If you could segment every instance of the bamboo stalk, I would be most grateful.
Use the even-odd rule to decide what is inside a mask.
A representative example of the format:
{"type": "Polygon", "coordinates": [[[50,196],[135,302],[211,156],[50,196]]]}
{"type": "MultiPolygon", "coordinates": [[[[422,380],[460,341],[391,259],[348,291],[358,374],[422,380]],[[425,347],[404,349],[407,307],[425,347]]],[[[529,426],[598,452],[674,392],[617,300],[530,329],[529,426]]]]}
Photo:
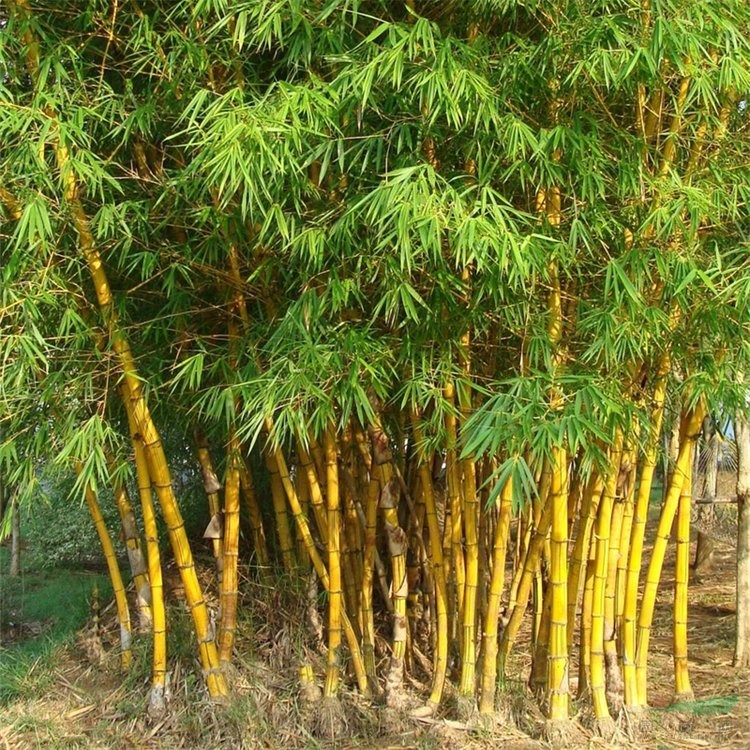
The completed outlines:
{"type": "Polygon", "coordinates": [[[604,649],[605,633],[605,609],[606,587],[609,565],[609,554],[612,513],[623,443],[622,431],[618,428],[611,453],[609,472],[599,505],[596,530],[596,549],[592,601],[590,660],[590,684],[592,701],[596,720],[602,734],[609,736],[611,719],[606,696],[605,657],[604,649]]]}
{"type": "MultiPolygon", "coordinates": [[[[95,291],[100,311],[108,330],[108,336],[120,365],[133,414],[149,465],[149,472],[156,489],[185,588],[187,604],[192,614],[208,688],[211,697],[221,697],[227,694],[227,687],[223,675],[218,672],[218,659],[215,646],[210,634],[208,614],[197,577],[181,514],[175,498],[168,466],[159,435],[143,395],[143,381],[138,372],[132,352],[115,310],[110,286],[99,251],[95,245],[88,218],[79,197],[79,188],[66,143],[58,138],[54,144],[57,165],[64,184],[64,194],[78,238],[80,254],[86,261],[95,291]]],[[[36,82],[39,68],[39,44],[35,34],[27,29],[27,49],[26,64],[32,80],[36,82]]],[[[10,10],[26,20],[32,16],[27,0],[18,0],[10,4],[10,10]]],[[[56,119],[54,113],[49,113],[52,120],[56,119]]]]}
{"type": "Polygon", "coordinates": [[[569,662],[567,638],[568,623],[567,619],[568,607],[567,599],[568,581],[567,553],[568,541],[568,468],[567,453],[565,449],[555,449],[552,470],[551,505],[552,510],[551,529],[551,559],[550,574],[548,586],[550,591],[550,609],[547,684],[548,708],[548,718],[552,721],[566,721],[569,716],[569,662]]]}
{"type": "Polygon", "coordinates": [[[211,525],[215,527],[215,531],[211,536],[212,549],[217,570],[219,585],[221,585],[223,564],[223,545],[224,527],[221,517],[220,501],[218,493],[222,486],[218,479],[210,453],[207,435],[199,428],[195,428],[193,432],[197,455],[201,470],[204,488],[208,501],[211,525]]]}
{"type": "Polygon", "coordinates": [[[247,508],[248,516],[257,563],[264,576],[268,575],[270,562],[261,510],[259,506],[252,473],[246,459],[241,456],[239,460],[240,490],[247,508]]]}
{"type": "Polygon", "coordinates": [[[340,651],[342,626],[343,598],[341,569],[339,507],[340,502],[337,448],[334,429],[330,424],[324,432],[324,450],[326,461],[326,469],[328,548],[329,603],[328,610],[328,654],[324,694],[325,698],[334,697],[338,691],[340,666],[340,651]]]}
{"type": "MultiPolygon", "coordinates": [[[[479,515],[479,503],[477,494],[476,465],[473,456],[468,456],[459,462],[463,473],[462,494],[462,514],[464,522],[465,546],[465,573],[461,649],[461,672],[459,686],[459,695],[473,699],[475,691],[477,599],[479,576],[479,548],[478,537],[479,515]]],[[[471,412],[470,395],[467,388],[462,388],[459,394],[462,426],[469,419],[471,412]]],[[[465,344],[468,348],[468,334],[465,338],[465,344]]],[[[468,377],[468,364],[464,369],[468,377]]]]}
{"type": "Polygon", "coordinates": [[[263,449],[264,460],[269,473],[273,508],[276,525],[276,529],[280,552],[284,569],[289,572],[293,571],[296,567],[296,560],[294,552],[294,544],[290,530],[283,482],[280,475],[280,467],[283,457],[281,449],[266,445],[263,449]]]}
{"type": "MultiPolygon", "coordinates": [[[[437,624],[436,641],[431,691],[428,701],[428,709],[430,713],[434,712],[440,704],[444,688],[448,661],[448,616],[447,587],[444,562],[442,539],[429,463],[421,452],[418,469],[422,486],[429,537],[432,568],[432,575],[434,582],[435,608],[437,624]]],[[[418,452],[420,452],[423,438],[417,413],[412,411],[411,416],[413,431],[418,452]]]]}
{"type": "Polygon", "coordinates": [[[675,676],[675,702],[679,703],[693,700],[693,693],[690,681],[688,666],[688,589],[690,562],[690,532],[692,485],[692,472],[684,478],[679,500],[676,529],[676,552],[673,615],[674,622],[673,631],[673,645],[675,676]]]}
{"type": "Polygon", "coordinates": [[[685,414],[682,420],[681,439],[677,462],[662,510],[646,578],[638,621],[636,652],[636,670],[638,705],[647,706],[647,678],[649,642],[657,591],[667,545],[671,529],[678,506],[683,484],[690,475],[691,469],[693,446],[705,416],[705,405],[700,401],[695,408],[685,414]]]}
{"type": "Polygon", "coordinates": [[[485,616],[482,649],[483,657],[480,713],[494,713],[497,674],[498,628],[501,601],[505,577],[505,567],[512,506],[513,484],[509,478],[502,490],[500,500],[500,514],[495,529],[490,585],[487,608],[485,616]]]}
{"type": "Polygon", "coordinates": [[[517,600],[512,612],[508,623],[503,632],[498,655],[498,673],[502,679],[505,675],[504,668],[508,657],[518,635],[531,591],[533,580],[541,558],[541,554],[552,522],[552,502],[548,499],[544,506],[538,527],[532,536],[523,565],[523,571],[519,582],[517,600]]]}
{"type": "Polygon", "coordinates": [[[167,648],[166,635],[166,614],[160,550],[157,524],[150,478],[147,462],[142,445],[136,438],[136,427],[131,413],[128,412],[129,429],[134,453],[139,497],[142,509],[150,585],[152,616],[153,651],[152,662],[152,680],[147,703],[149,716],[155,719],[163,715],[166,709],[167,648]]]}
{"type": "Polygon", "coordinates": [[[112,486],[114,497],[120,518],[123,536],[125,540],[127,554],[136,592],[136,599],[139,616],[139,629],[146,632],[152,629],[152,614],[150,605],[151,595],[147,564],[142,553],[140,537],[134,512],[126,487],[121,481],[114,476],[114,459],[105,448],[108,467],[112,476],[112,486]]]}
{"type": "MultiPolygon", "coordinates": [[[[122,668],[126,669],[130,666],[132,659],[131,641],[132,637],[129,609],[123,581],[110,535],[103,518],[96,494],[88,481],[84,489],[87,505],[99,539],[105,559],[113,589],[120,629],[120,655],[122,668]]],[[[75,460],[75,471],[80,476],[84,470],[81,461],[75,460]]]]}
{"type": "Polygon", "coordinates": [[[623,672],[625,707],[629,710],[638,710],[639,704],[636,674],[636,624],[639,580],[642,563],[647,516],[654,474],[658,458],[658,442],[660,437],[666,396],[667,376],[671,366],[669,356],[665,354],[660,359],[656,374],[648,440],[641,468],[639,485],[635,504],[628,560],[623,611],[622,644],[621,648],[623,672]]]}
{"type": "Polygon", "coordinates": [[[222,554],[222,575],[220,592],[221,614],[218,637],[219,659],[223,665],[231,662],[237,622],[238,576],[238,556],[240,521],[240,446],[235,433],[232,428],[227,447],[227,462],[224,497],[224,534],[222,554]]]}
{"type": "Polygon", "coordinates": [[[604,484],[601,474],[594,470],[586,484],[582,499],[578,534],[577,532],[568,575],[568,590],[567,594],[568,608],[568,629],[567,638],[569,652],[573,645],[575,632],[576,614],[580,592],[585,575],[588,552],[591,546],[591,536],[596,518],[604,484]]]}

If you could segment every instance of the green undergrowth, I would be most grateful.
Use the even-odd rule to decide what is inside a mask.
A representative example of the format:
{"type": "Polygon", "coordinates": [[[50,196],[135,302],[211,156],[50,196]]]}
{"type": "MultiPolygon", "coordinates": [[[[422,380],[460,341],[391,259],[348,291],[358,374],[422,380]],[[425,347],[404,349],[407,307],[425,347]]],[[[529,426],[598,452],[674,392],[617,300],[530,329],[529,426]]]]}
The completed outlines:
{"type": "Polygon", "coordinates": [[[89,617],[91,597],[95,586],[99,589],[101,601],[106,602],[111,595],[111,587],[107,577],[100,574],[61,568],[23,573],[18,579],[7,576],[7,550],[0,550],[0,627],[3,637],[0,643],[0,705],[5,704],[23,695],[28,696],[42,690],[45,684],[52,679],[56,655],[61,647],[70,642],[89,617]]]}

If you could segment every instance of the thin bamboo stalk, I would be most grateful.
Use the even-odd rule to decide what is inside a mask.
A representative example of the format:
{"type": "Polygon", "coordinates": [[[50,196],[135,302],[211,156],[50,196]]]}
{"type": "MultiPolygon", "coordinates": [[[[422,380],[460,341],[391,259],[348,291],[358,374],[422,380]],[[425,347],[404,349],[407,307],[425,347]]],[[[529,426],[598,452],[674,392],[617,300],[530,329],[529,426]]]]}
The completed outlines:
{"type": "Polygon", "coordinates": [[[237,622],[239,536],[240,524],[240,446],[235,433],[232,428],[227,447],[227,462],[224,497],[224,534],[222,554],[223,561],[220,593],[221,607],[221,615],[218,637],[219,659],[223,665],[231,662],[237,622]]]}
{"type": "Polygon", "coordinates": [[[690,476],[694,443],[702,424],[705,413],[705,406],[701,401],[690,411],[685,414],[682,419],[681,440],[677,462],[666,498],[663,505],[645,583],[639,616],[636,649],[636,674],[638,694],[638,705],[647,706],[647,678],[649,642],[657,591],[667,545],[682,489],[683,482],[690,476]]]}
{"type": "Polygon", "coordinates": [[[153,646],[151,687],[147,701],[148,713],[154,719],[163,715],[166,709],[167,646],[166,637],[166,611],[164,602],[163,581],[157,524],[148,465],[141,443],[135,438],[136,430],[132,415],[128,412],[128,420],[135,460],[138,489],[143,517],[151,596],[153,646]]]}
{"type": "Polygon", "coordinates": [[[483,662],[480,707],[480,713],[492,713],[495,709],[495,700],[497,673],[498,627],[500,608],[505,577],[505,566],[512,508],[513,484],[509,478],[502,490],[500,500],[500,514],[495,530],[490,585],[487,610],[485,615],[482,645],[483,662]]]}
{"type": "Polygon", "coordinates": [[[590,688],[595,717],[603,734],[608,735],[611,718],[606,697],[605,656],[604,650],[605,632],[605,608],[606,586],[608,574],[612,512],[623,443],[623,432],[618,428],[612,447],[609,470],[598,511],[596,531],[596,552],[592,599],[590,662],[590,688]]]}
{"type": "Polygon", "coordinates": [[[673,645],[675,676],[675,702],[684,702],[693,700],[693,696],[688,667],[688,590],[690,559],[690,531],[692,488],[692,472],[684,479],[680,495],[676,528],[676,550],[673,616],[674,621],[673,632],[673,645]]]}
{"type": "MultiPolygon", "coordinates": [[[[88,481],[84,489],[86,502],[100,542],[107,566],[113,589],[120,629],[120,655],[122,668],[126,669],[130,666],[132,659],[131,642],[132,638],[131,623],[128,604],[123,581],[110,535],[103,518],[96,494],[88,481]]],[[[80,476],[84,470],[81,461],[75,461],[76,472],[80,476]]]]}
{"type": "Polygon", "coordinates": [[[639,705],[636,675],[636,624],[639,580],[642,563],[646,525],[653,478],[658,458],[658,443],[661,433],[666,395],[667,375],[671,367],[670,358],[664,354],[660,359],[656,374],[648,439],[642,463],[638,488],[635,504],[628,559],[623,612],[621,656],[622,660],[625,705],[628,710],[637,710],[639,705]]]}
{"type": "MultiPolygon", "coordinates": [[[[431,691],[428,702],[429,712],[434,712],[440,704],[444,688],[448,659],[448,620],[447,587],[444,562],[442,539],[429,463],[426,456],[420,454],[418,470],[425,504],[425,511],[430,543],[430,555],[432,566],[432,575],[435,587],[436,641],[431,691]]],[[[423,442],[423,438],[417,413],[412,410],[411,417],[414,436],[418,452],[423,442]]]]}

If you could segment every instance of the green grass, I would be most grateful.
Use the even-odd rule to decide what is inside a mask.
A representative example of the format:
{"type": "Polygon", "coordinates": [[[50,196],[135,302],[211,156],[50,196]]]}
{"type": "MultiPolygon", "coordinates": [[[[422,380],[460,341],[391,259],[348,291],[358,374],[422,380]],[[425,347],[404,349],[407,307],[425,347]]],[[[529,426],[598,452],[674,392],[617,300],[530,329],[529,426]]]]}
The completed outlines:
{"type": "Polygon", "coordinates": [[[42,635],[15,642],[6,642],[0,645],[0,704],[4,704],[23,694],[32,694],[51,679],[56,654],[62,646],[69,642],[89,617],[89,605],[94,585],[99,587],[101,601],[106,602],[112,592],[107,576],[62,568],[26,573],[16,579],[7,577],[7,550],[0,550],[0,622],[4,630],[9,622],[37,622],[45,625],[42,635]]]}

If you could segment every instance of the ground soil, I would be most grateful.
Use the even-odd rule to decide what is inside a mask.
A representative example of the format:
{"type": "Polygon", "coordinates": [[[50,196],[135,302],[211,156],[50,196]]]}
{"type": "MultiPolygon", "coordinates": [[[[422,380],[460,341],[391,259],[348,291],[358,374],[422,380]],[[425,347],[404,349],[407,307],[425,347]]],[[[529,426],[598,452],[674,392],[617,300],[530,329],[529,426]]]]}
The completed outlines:
{"type": "MultiPolygon", "coordinates": [[[[383,721],[383,708],[374,708],[347,691],[343,696],[346,731],[334,744],[315,736],[315,720],[300,703],[294,671],[286,668],[298,658],[298,645],[290,621],[296,618],[273,593],[255,602],[264,609],[245,625],[248,659],[239,662],[233,680],[237,698],[228,705],[215,707],[200,697],[200,678],[187,667],[173,674],[171,711],[165,720],[149,725],[143,712],[147,679],[123,678],[113,657],[100,667],[87,661],[84,633],[77,644],[64,649],[53,663],[36,667],[50,672],[42,690],[0,709],[0,750],[154,748],[205,750],[220,748],[309,748],[335,747],[350,750],[425,750],[440,748],[526,750],[545,747],[541,741],[516,728],[481,726],[471,718],[456,719],[455,698],[449,694],[440,717],[418,721],[405,716],[383,721]]],[[[695,702],[673,707],[673,672],[671,650],[671,612],[675,549],[670,545],[656,609],[649,662],[651,734],[637,742],[628,737],[627,726],[621,725],[617,744],[607,744],[585,728],[585,709],[578,716],[573,746],[584,748],[630,747],[651,750],[709,748],[713,750],[745,750],[750,748],[750,673],[732,668],[735,615],[735,556],[733,548],[723,544],[718,547],[713,573],[690,587],[689,633],[690,643],[690,670],[695,702]]],[[[515,687],[516,707],[526,731],[541,737],[541,716],[525,695],[520,678],[515,687]]],[[[528,675],[528,632],[523,635],[512,656],[511,670],[528,675]]],[[[576,672],[575,655],[570,674],[576,672]]]]}

